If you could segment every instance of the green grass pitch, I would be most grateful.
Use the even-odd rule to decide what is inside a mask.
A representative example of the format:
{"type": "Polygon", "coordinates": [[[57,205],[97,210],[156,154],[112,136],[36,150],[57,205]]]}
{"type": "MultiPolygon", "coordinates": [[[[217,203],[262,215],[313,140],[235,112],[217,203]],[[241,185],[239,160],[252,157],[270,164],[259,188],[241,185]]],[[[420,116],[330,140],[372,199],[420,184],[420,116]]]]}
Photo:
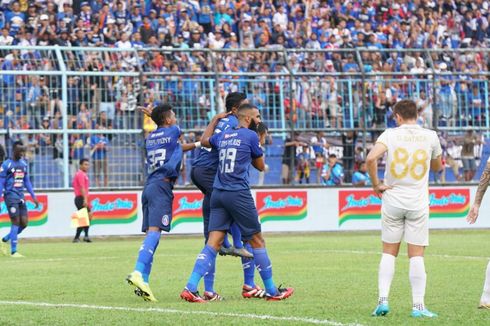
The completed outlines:
{"type": "MultiPolygon", "coordinates": [[[[204,304],[190,304],[179,299],[179,295],[192,269],[195,258],[202,246],[202,237],[163,237],[157,252],[150,281],[151,287],[160,302],[154,304],[145,302],[133,294],[131,287],[124,283],[124,278],[132,270],[142,237],[97,239],[91,244],[82,243],[72,244],[67,238],[48,241],[20,240],[19,251],[28,258],[16,260],[9,257],[0,257],[0,325],[246,325],[250,324],[273,325],[323,324],[332,325],[354,324],[371,325],[490,325],[490,311],[476,309],[481,293],[490,247],[490,230],[457,231],[432,231],[431,244],[427,251],[426,266],[428,277],[426,305],[441,316],[434,320],[415,320],[410,317],[411,295],[408,277],[408,262],[405,245],[397,262],[390,300],[392,311],[388,316],[375,318],[370,316],[377,300],[377,271],[380,255],[380,232],[317,233],[307,234],[265,234],[276,283],[295,287],[296,293],[283,303],[241,298],[242,273],[239,258],[219,257],[217,265],[216,289],[227,301],[204,304]]],[[[257,272],[256,280],[262,284],[257,272]]]]}

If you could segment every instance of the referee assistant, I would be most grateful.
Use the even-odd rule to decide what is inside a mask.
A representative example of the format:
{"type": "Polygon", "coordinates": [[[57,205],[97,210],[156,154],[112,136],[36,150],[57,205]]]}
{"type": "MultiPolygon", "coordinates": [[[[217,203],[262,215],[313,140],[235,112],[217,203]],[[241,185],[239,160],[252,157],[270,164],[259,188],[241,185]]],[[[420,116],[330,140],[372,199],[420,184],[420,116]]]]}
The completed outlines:
{"type": "MultiPolygon", "coordinates": [[[[81,208],[86,207],[90,215],[90,208],[88,200],[89,192],[89,179],[87,173],[90,167],[89,159],[84,158],[79,161],[79,169],[75,175],[73,181],[72,185],[74,190],[75,198],[74,202],[78,210],[83,209],[81,208]]],[[[85,236],[83,242],[92,242],[88,235],[89,226],[84,227],[77,227],[75,238],[73,240],[74,243],[80,242],[80,236],[83,229],[85,236]]]]}

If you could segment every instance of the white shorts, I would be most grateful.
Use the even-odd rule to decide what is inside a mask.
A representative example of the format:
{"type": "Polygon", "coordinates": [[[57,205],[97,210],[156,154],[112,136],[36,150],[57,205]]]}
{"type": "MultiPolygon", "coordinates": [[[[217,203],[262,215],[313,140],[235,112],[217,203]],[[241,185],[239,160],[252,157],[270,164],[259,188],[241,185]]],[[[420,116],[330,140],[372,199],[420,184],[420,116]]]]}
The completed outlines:
{"type": "Polygon", "coordinates": [[[403,236],[406,243],[421,246],[429,246],[429,234],[428,230],[429,222],[429,207],[416,211],[397,208],[384,203],[383,203],[381,208],[382,222],[382,241],[388,243],[397,243],[401,242],[403,236]]]}

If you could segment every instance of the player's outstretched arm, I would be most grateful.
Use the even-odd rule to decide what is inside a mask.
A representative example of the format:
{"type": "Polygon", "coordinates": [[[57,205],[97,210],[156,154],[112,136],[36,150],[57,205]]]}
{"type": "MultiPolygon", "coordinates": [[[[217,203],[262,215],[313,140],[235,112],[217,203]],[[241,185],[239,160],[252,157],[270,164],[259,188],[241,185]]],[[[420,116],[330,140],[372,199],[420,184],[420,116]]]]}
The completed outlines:
{"type": "Polygon", "coordinates": [[[212,146],[209,140],[213,134],[216,127],[220,119],[224,118],[232,113],[233,112],[224,112],[219,114],[215,115],[205,130],[201,138],[201,145],[208,148],[211,148],[212,146]]]}
{"type": "Polygon", "coordinates": [[[467,217],[467,221],[471,224],[475,223],[478,217],[479,213],[479,209],[484,195],[487,189],[490,182],[490,162],[487,162],[486,166],[482,174],[480,179],[478,188],[476,193],[474,202],[471,208],[467,217]]]}

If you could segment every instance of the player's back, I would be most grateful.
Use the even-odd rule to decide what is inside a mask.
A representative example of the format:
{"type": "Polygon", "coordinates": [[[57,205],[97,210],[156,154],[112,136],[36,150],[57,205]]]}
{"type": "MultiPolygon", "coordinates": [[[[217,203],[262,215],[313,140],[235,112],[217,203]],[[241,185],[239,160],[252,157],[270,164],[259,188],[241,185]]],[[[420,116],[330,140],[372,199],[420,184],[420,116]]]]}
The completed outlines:
{"type": "Polygon", "coordinates": [[[166,178],[171,179],[177,179],[182,159],[182,150],[179,142],[179,138],[181,134],[180,128],[174,125],[167,128],[159,128],[149,134],[145,142],[147,156],[146,160],[148,173],[147,183],[156,180],[161,180],[166,178]]]}
{"type": "Polygon", "coordinates": [[[213,147],[217,149],[219,154],[219,165],[214,184],[214,188],[222,190],[237,191],[250,189],[249,180],[249,168],[253,159],[260,157],[264,154],[259,144],[259,139],[255,131],[245,128],[240,128],[236,129],[230,129],[220,134],[216,134],[211,137],[210,141],[213,147]]]}
{"type": "MultiPolygon", "coordinates": [[[[216,169],[218,166],[219,158],[217,149],[203,147],[199,150],[198,154],[193,163],[193,167],[207,167],[211,169],[216,169]]],[[[227,130],[235,128],[239,124],[237,119],[235,115],[230,115],[226,117],[219,120],[213,134],[218,134],[223,132],[227,130]]]]}
{"type": "Polygon", "coordinates": [[[383,192],[383,201],[395,207],[410,210],[417,210],[422,209],[429,204],[428,191],[428,182],[430,167],[430,160],[438,157],[442,152],[437,134],[434,131],[426,129],[414,124],[405,124],[397,128],[388,129],[378,138],[377,142],[384,144],[387,148],[387,152],[384,183],[393,188],[383,192]]]}

